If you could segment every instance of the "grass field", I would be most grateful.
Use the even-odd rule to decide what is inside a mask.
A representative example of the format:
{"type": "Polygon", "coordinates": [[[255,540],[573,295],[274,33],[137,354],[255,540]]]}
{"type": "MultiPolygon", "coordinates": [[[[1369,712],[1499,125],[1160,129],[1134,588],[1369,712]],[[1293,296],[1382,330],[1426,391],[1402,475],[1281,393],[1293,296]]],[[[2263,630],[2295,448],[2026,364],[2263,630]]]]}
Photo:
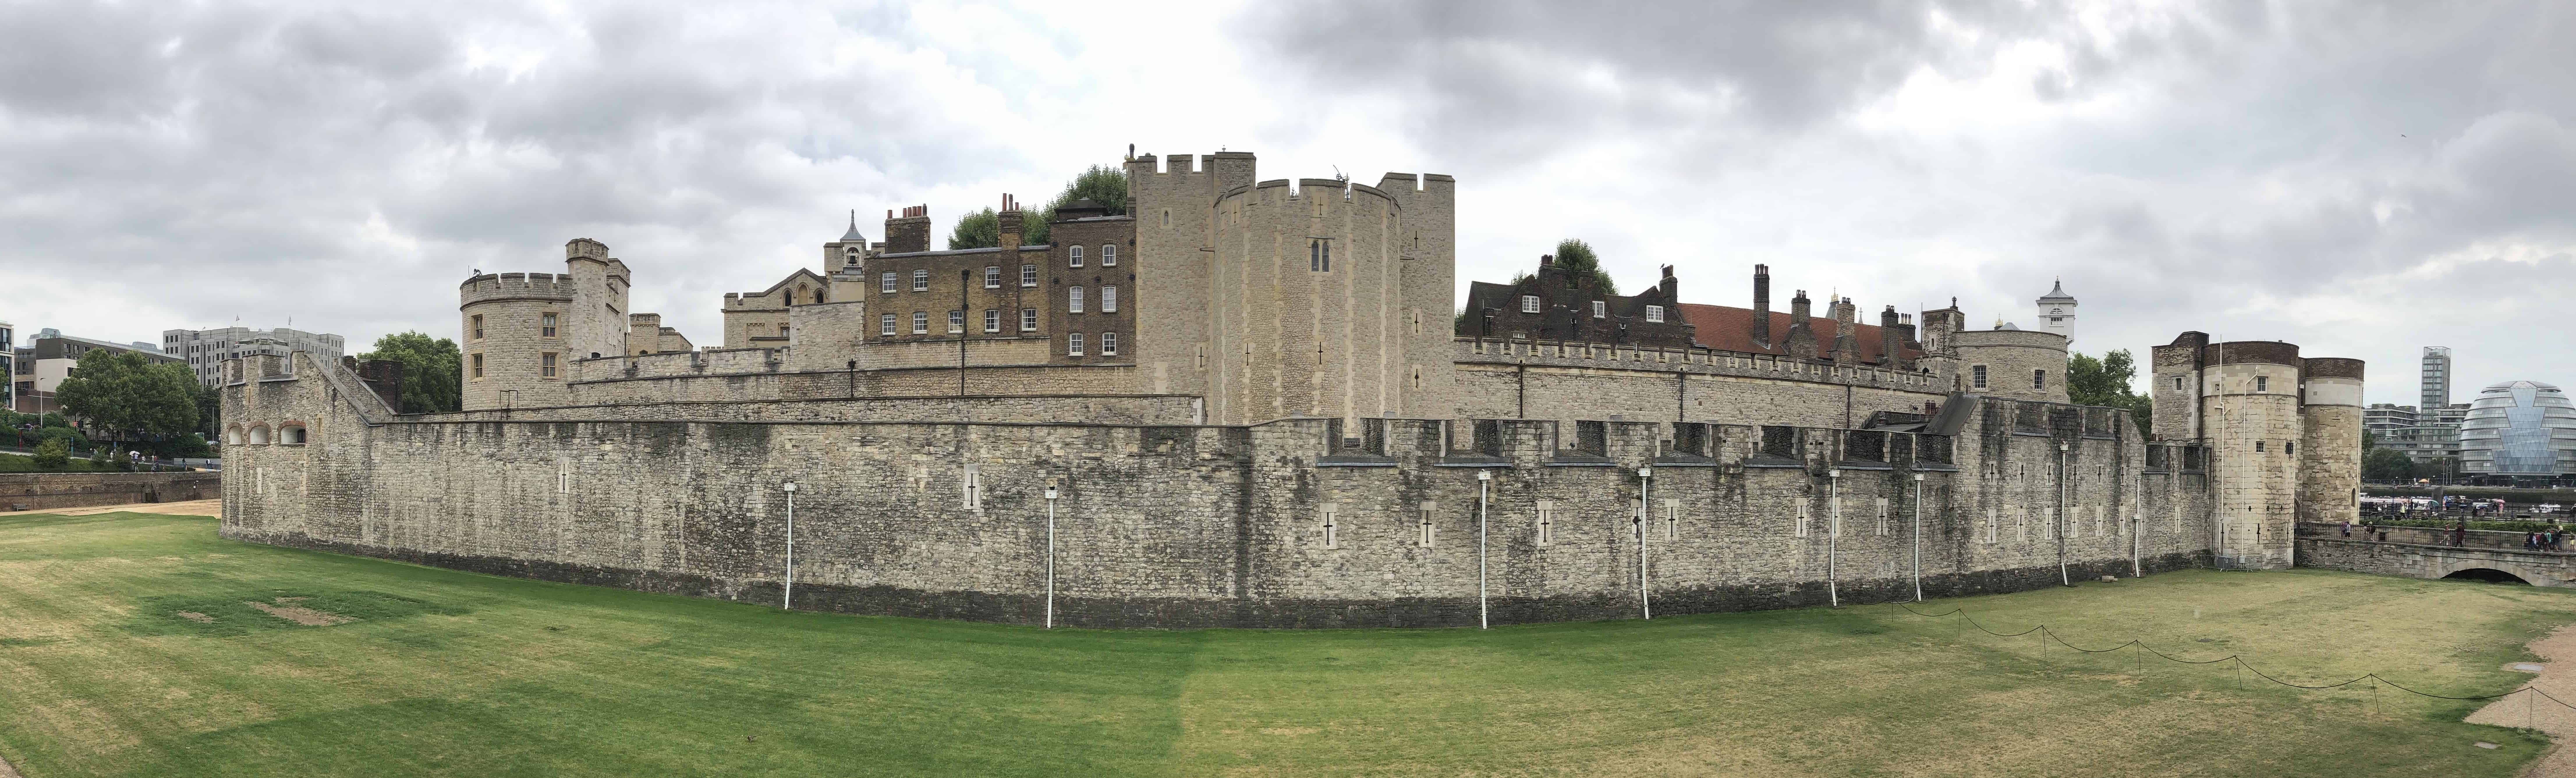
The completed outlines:
{"type": "Polygon", "coordinates": [[[114,471],[113,467],[100,464],[87,459],[74,457],[67,460],[65,469],[49,471],[37,467],[31,456],[8,453],[0,453],[0,473],[87,472],[107,472],[114,471]]]}
{"type": "MultiPolygon", "coordinates": [[[[2310,692],[2239,680],[2231,665],[2181,666],[2123,651],[2091,656],[1873,606],[1479,630],[1094,632],[781,612],[756,606],[509,579],[221,541],[210,518],[107,514],[0,518],[0,753],[31,778],[87,776],[1184,775],[2133,775],[2508,776],[2546,745],[2537,734],[2459,723],[2473,706],[2357,687],[2310,692]]],[[[2524,677],[2502,669],[2531,638],[2576,619],[2576,597],[2558,590],[2302,572],[2182,573],[2077,588],[1945,601],[2008,633],[2040,622],[2088,647],[2142,638],[2166,653],[2205,658],[2246,651],[2263,670],[2307,684],[2373,671],[2414,687],[2458,696],[2510,690],[2524,677]]]]}

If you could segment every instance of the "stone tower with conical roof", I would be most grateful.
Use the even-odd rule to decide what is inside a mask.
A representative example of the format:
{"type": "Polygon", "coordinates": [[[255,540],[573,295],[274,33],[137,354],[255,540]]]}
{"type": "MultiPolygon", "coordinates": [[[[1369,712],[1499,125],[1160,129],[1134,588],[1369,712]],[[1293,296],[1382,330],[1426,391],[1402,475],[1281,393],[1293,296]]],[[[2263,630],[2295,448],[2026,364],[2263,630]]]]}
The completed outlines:
{"type": "Polygon", "coordinates": [[[2052,291],[2036,299],[2039,330],[2065,336],[2071,345],[2078,301],[2063,291],[2061,279],[2053,284],[2052,291]]]}

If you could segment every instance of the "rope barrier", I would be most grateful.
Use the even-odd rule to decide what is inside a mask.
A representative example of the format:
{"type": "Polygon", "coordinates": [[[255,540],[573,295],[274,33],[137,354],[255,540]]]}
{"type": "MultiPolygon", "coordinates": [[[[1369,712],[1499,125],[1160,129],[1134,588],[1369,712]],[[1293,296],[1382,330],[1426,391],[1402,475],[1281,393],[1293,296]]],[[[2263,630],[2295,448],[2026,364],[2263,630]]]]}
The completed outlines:
{"type": "Polygon", "coordinates": [[[2435,694],[2412,689],[2373,673],[2369,673],[2338,683],[2322,685],[2305,685],[2288,682],[2267,674],[2244,661],[2240,653],[2209,660],[2187,660],[2163,653],[2136,639],[2105,649],[2087,649],[2067,641],[2043,624],[2015,633],[1997,632],[1978,622],[1960,606],[1939,614],[1926,614],[1901,604],[1902,609],[1917,616],[1938,618],[1956,615],[1986,634],[1998,637],[2016,637],[2042,631],[2050,639],[2073,650],[2086,653],[2107,653],[2134,646],[2167,661],[2179,664],[2202,665],[2233,661],[2241,668],[2275,684],[2305,690],[2318,690],[2339,688],[2369,680],[2415,695],[2430,698],[2460,701],[2489,700],[2529,692],[2574,711],[2576,706],[2531,686],[2526,685],[2503,693],[2475,696],[2455,696],[2435,694]]]}

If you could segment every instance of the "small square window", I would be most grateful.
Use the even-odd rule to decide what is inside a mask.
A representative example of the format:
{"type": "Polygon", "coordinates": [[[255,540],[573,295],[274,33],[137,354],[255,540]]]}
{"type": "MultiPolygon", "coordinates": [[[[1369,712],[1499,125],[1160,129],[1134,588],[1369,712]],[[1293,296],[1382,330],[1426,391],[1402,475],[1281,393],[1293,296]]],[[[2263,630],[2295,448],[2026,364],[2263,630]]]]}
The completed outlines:
{"type": "Polygon", "coordinates": [[[1033,264],[1026,264],[1021,267],[1020,286],[1024,288],[1034,287],[1038,285],[1037,266],[1033,264]]]}
{"type": "Polygon", "coordinates": [[[1070,333],[1067,337],[1067,355],[1076,357],[1085,356],[1085,341],[1083,333],[1070,333]]]}
{"type": "Polygon", "coordinates": [[[1521,297],[1521,312],[1526,313],[1540,313],[1540,298],[1534,295],[1525,295],[1521,297]]]}
{"type": "Polygon", "coordinates": [[[1100,335],[1099,344],[1099,353],[1103,356],[1115,356],[1118,352],[1118,341],[1117,334],[1113,332],[1105,332],[1100,335]]]}
{"type": "Polygon", "coordinates": [[[1020,315],[1020,330],[1025,332],[1037,330],[1037,308],[1022,308],[1020,315]]]}
{"type": "Polygon", "coordinates": [[[912,272],[912,291],[920,292],[929,290],[929,272],[925,269],[918,269],[912,272]]]}
{"type": "Polygon", "coordinates": [[[894,272],[885,272],[881,274],[881,293],[893,293],[898,291],[898,274],[894,272]]]}
{"type": "Polygon", "coordinates": [[[2268,391],[2268,377],[2262,376],[2256,376],[2255,392],[2264,392],[2268,391]]]}
{"type": "Polygon", "coordinates": [[[923,311],[915,311],[912,316],[912,334],[928,334],[928,323],[927,313],[923,311]]]}
{"type": "Polygon", "coordinates": [[[2265,441],[2258,440],[2255,444],[2255,452],[2260,453],[2265,451],[2265,441]]]}
{"type": "Polygon", "coordinates": [[[1645,318],[1648,323],[1660,323],[1664,322],[1664,307],[1656,305],[1648,305],[1645,310],[1645,318]]]}
{"type": "Polygon", "coordinates": [[[1116,244],[1104,244],[1100,248],[1101,265],[1105,267],[1116,266],[1118,262],[1118,253],[1116,244]]]}
{"type": "Polygon", "coordinates": [[[1069,246],[1068,266],[1074,268],[1080,268],[1084,266],[1084,248],[1079,245],[1069,246]]]}

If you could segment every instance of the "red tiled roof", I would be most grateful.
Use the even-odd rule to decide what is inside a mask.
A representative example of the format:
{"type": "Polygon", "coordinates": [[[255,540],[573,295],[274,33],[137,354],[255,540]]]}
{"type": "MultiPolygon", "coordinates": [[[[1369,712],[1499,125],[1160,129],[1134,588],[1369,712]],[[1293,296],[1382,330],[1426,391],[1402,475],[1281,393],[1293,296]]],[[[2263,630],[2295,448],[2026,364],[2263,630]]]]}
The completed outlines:
{"type": "MultiPolygon", "coordinates": [[[[1757,346],[1752,339],[1751,327],[1754,313],[1751,309],[1712,305],[1683,303],[1679,305],[1683,318],[1693,326],[1696,341],[1704,347],[1729,351],[1782,355],[1792,317],[1785,311],[1770,311],[1772,345],[1768,348],[1757,346]]],[[[1815,337],[1819,354],[1796,355],[1810,358],[1832,353],[1839,324],[1831,318],[1809,316],[1809,325],[1815,337]]],[[[1882,362],[1879,326],[1870,324],[1857,324],[1857,349],[1863,362],[1882,362]]],[[[1903,346],[1903,357],[1918,360],[1922,355],[1916,344],[1908,343],[1903,346]]]]}

